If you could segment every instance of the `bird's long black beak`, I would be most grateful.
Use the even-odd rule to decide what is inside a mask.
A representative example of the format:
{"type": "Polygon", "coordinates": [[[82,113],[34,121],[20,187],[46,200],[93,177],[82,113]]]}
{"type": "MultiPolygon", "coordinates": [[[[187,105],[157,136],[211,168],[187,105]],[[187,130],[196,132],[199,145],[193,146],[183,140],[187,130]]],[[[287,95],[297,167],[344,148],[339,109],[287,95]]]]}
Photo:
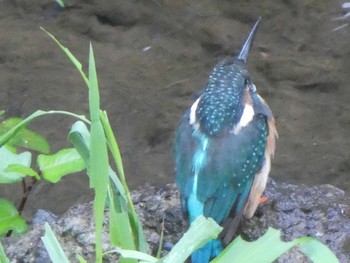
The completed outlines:
{"type": "Polygon", "coordinates": [[[254,40],[254,38],[256,34],[259,23],[261,19],[261,17],[259,17],[259,18],[254,25],[245,42],[237,58],[240,60],[244,61],[246,64],[249,53],[249,52],[254,40]]]}

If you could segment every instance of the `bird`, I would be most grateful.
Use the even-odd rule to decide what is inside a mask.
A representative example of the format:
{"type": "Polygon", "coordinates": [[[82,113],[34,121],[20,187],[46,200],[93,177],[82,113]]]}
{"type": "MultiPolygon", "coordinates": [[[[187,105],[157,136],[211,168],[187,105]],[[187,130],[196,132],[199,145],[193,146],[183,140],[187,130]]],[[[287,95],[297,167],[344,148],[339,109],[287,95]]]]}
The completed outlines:
{"type": "Polygon", "coordinates": [[[230,57],[219,62],[213,69],[209,76],[207,83],[182,118],[175,133],[173,151],[175,167],[176,183],[179,190],[182,211],[191,223],[199,216],[210,217],[224,228],[218,238],[210,241],[191,255],[191,263],[206,263],[217,256],[233,239],[242,218],[250,218],[254,215],[266,185],[271,168],[271,161],[275,152],[277,133],[274,117],[270,108],[265,101],[258,93],[247,69],[247,60],[261,17],[255,23],[250,32],[238,55],[230,57]]]}

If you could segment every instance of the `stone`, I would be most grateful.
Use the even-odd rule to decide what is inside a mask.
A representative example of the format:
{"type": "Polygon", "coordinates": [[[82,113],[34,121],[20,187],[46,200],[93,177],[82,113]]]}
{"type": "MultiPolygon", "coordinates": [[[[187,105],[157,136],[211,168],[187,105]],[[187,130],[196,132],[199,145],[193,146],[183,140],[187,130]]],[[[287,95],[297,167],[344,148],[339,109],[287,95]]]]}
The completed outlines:
{"type": "MultiPolygon", "coordinates": [[[[310,187],[305,185],[297,185],[276,182],[270,179],[265,192],[268,201],[260,206],[252,219],[242,221],[239,232],[245,240],[250,241],[255,240],[265,233],[269,226],[281,230],[283,240],[289,241],[295,238],[306,236],[313,236],[328,246],[337,256],[341,263],[350,262],[350,218],[349,211],[350,197],[346,196],[344,191],[330,185],[323,185],[310,187]]],[[[12,263],[39,263],[50,262],[46,251],[40,238],[44,233],[44,222],[49,222],[69,259],[76,263],[76,255],[80,254],[89,262],[93,262],[94,256],[94,228],[92,203],[74,205],[60,218],[46,211],[38,211],[34,217],[29,232],[23,236],[5,238],[1,240],[5,250],[12,263]]],[[[142,222],[150,251],[154,254],[158,251],[161,231],[164,230],[163,253],[167,253],[181,237],[188,227],[181,211],[178,190],[174,184],[169,184],[161,188],[149,185],[132,192],[132,197],[135,202],[135,208],[142,222]]],[[[310,262],[297,248],[293,248],[278,259],[278,263],[305,263],[310,262]]],[[[114,249],[109,245],[109,238],[106,230],[108,215],[107,210],[103,236],[103,249],[106,251],[114,249]]],[[[104,258],[104,262],[116,262],[117,254],[109,254],[104,258]]]]}

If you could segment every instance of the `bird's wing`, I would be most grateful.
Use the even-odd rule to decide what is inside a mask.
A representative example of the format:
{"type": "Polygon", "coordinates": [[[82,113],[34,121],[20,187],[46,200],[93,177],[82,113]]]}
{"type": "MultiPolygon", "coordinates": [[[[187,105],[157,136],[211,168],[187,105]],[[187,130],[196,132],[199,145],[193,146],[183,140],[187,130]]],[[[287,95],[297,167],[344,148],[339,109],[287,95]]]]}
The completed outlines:
{"type": "Polygon", "coordinates": [[[179,189],[181,196],[181,200],[182,210],[184,214],[188,214],[187,205],[187,200],[192,190],[193,182],[194,178],[193,165],[193,157],[196,151],[199,146],[199,141],[193,137],[193,126],[189,124],[189,111],[187,111],[181,120],[181,121],[175,135],[174,146],[173,151],[174,151],[176,175],[176,183],[179,189]]]}
{"type": "Polygon", "coordinates": [[[200,201],[204,202],[204,216],[210,216],[220,223],[225,220],[229,213],[238,214],[243,209],[249,194],[254,177],[256,173],[262,166],[264,159],[265,148],[268,129],[265,117],[262,115],[255,115],[252,121],[237,134],[232,133],[228,133],[221,137],[214,138],[209,142],[208,149],[208,158],[206,163],[198,177],[197,195],[200,201]]]}
{"type": "Polygon", "coordinates": [[[194,135],[195,129],[188,122],[189,114],[186,113],[180,124],[175,140],[176,181],[181,193],[182,203],[184,211],[192,209],[187,205],[188,199],[195,188],[198,200],[203,204],[203,216],[212,217],[220,224],[232,210],[232,214],[238,214],[243,208],[250,191],[254,176],[261,167],[264,159],[265,146],[268,129],[265,117],[262,115],[256,115],[252,121],[237,134],[231,133],[227,133],[222,136],[213,137],[208,140],[205,159],[198,173],[197,182],[197,186],[193,187],[194,181],[194,157],[198,149],[202,145],[200,139],[194,135]]]}

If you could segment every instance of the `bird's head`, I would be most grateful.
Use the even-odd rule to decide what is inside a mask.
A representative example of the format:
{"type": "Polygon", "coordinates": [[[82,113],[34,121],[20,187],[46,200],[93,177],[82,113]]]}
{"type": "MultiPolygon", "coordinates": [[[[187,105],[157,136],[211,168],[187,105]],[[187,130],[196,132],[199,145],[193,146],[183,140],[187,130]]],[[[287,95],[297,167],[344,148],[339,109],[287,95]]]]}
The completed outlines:
{"type": "Polygon", "coordinates": [[[238,56],[226,60],[216,65],[209,77],[208,83],[202,93],[192,106],[190,112],[190,123],[196,128],[210,137],[215,136],[229,132],[238,133],[242,127],[248,124],[255,114],[260,113],[270,116],[271,112],[263,100],[257,93],[255,86],[251,80],[246,67],[247,58],[257,30],[260,18],[253,27],[246,40],[238,56]]]}

